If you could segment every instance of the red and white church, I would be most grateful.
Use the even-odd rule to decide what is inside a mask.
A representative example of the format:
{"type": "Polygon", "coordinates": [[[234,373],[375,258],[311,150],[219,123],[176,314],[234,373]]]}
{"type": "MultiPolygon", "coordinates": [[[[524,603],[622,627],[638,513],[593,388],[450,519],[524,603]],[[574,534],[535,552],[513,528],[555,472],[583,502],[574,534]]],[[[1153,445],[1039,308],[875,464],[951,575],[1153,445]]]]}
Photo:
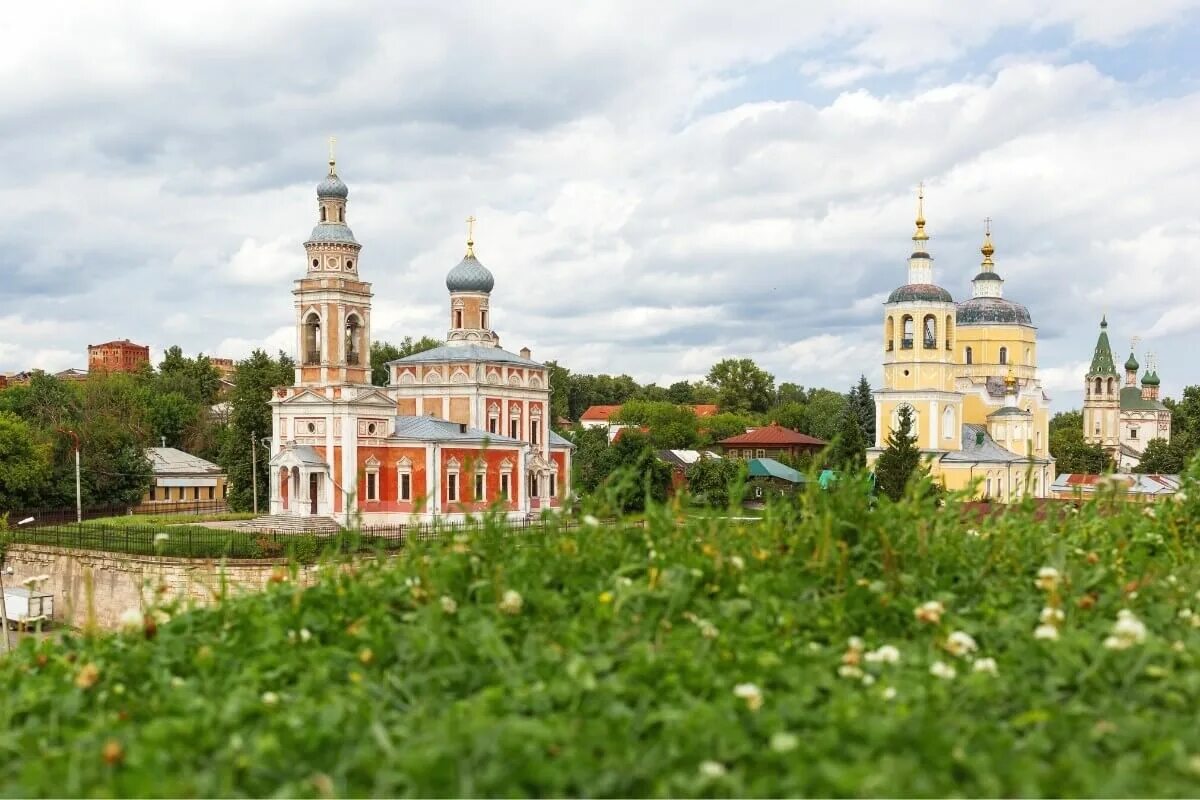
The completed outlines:
{"type": "Polygon", "coordinates": [[[389,362],[389,385],[372,386],[369,358],[372,286],[359,278],[359,245],[346,221],[347,189],[331,158],[328,174],[317,187],[319,219],[305,245],[307,270],[293,290],[298,354],[294,386],[276,388],[272,400],[271,514],[332,518],[340,524],[389,524],[458,518],[498,507],[513,519],[558,506],[570,487],[572,443],[550,430],[550,391],[546,366],[531,359],[528,348],[517,354],[502,349],[488,314],[494,277],[475,256],[470,234],[464,259],[447,274],[450,328],[444,346],[389,362]]]}

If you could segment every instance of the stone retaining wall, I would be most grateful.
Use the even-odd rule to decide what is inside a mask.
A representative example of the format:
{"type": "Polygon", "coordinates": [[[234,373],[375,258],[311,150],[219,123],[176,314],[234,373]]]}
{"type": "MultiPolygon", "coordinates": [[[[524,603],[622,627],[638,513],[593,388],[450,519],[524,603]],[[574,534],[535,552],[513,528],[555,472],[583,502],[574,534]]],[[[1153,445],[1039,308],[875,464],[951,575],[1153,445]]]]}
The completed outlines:
{"type": "MultiPolygon", "coordinates": [[[[169,558],[26,544],[10,544],[3,565],[13,568],[13,574],[4,576],[5,586],[15,586],[27,578],[45,574],[50,578],[41,588],[55,597],[54,623],[82,628],[91,625],[115,630],[123,612],[156,600],[156,594],[161,588],[160,603],[174,600],[203,605],[219,596],[223,578],[229,595],[262,589],[276,571],[289,569],[287,565],[275,560],[251,560],[222,563],[218,560],[169,558]]],[[[297,579],[309,585],[317,578],[316,565],[300,565],[297,579]]]]}

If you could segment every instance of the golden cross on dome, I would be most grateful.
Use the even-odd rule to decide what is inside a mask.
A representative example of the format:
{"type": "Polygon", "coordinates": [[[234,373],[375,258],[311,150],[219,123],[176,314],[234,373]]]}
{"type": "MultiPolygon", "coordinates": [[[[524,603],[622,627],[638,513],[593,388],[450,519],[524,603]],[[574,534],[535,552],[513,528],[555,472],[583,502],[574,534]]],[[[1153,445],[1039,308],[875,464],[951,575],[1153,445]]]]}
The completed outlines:
{"type": "Polygon", "coordinates": [[[989,216],[984,218],[985,224],[985,235],[990,235],[990,224],[993,219],[989,216]]]}
{"type": "Polygon", "coordinates": [[[467,256],[472,257],[474,256],[473,249],[473,228],[476,221],[476,218],[472,215],[465,219],[468,225],[467,250],[467,256]]]}
{"type": "Polygon", "coordinates": [[[1138,346],[1142,340],[1142,336],[1132,336],[1131,339],[1131,352],[1135,352],[1138,346]]]}
{"type": "Polygon", "coordinates": [[[328,139],[329,151],[329,158],[330,174],[334,174],[335,160],[335,149],[336,137],[331,135],[328,139]]]}

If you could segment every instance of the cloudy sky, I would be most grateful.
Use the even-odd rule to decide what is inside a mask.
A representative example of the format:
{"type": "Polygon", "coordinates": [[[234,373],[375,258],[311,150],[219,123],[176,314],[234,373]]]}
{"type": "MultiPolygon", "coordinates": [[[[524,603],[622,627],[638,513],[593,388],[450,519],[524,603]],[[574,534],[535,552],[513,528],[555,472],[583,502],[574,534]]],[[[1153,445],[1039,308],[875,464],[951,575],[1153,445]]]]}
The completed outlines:
{"type": "Polygon", "coordinates": [[[1011,0],[993,5],[961,2],[740,3],[448,3],[212,2],[202,3],[19,4],[4,13],[11,32],[0,55],[0,371],[85,367],[87,343],[126,337],[152,346],[234,357],[293,345],[290,282],[304,273],[303,243],[316,217],[314,188],[325,170],[327,136],[336,135],[340,174],[351,188],[348,220],[362,244],[361,275],[374,283],[374,339],[445,335],[445,272],[461,258],[467,214],[475,214],[478,257],[496,274],[492,317],[504,345],[587,372],[623,372],[662,383],[699,377],[720,357],[751,356],[784,381],[843,388],[862,372],[878,383],[883,298],[905,279],[916,184],[924,180],[936,278],[959,299],[969,296],[985,215],[990,217],[1007,296],[1028,304],[1040,334],[1043,378],[1059,409],[1074,406],[1103,312],[1122,359],[1134,334],[1157,356],[1166,394],[1200,380],[1193,348],[1200,333],[1200,134],[1200,3],[1183,0],[1011,0]]]}

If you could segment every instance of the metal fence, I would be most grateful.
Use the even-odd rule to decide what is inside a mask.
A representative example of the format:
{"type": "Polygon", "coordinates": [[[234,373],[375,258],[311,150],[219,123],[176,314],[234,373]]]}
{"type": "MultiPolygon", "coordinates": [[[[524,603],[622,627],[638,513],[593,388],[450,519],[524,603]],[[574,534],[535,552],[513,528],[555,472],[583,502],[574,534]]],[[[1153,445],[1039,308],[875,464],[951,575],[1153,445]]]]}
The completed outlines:
{"type": "MultiPolygon", "coordinates": [[[[130,554],[185,558],[271,559],[288,558],[310,561],[332,554],[384,552],[399,550],[409,541],[424,541],[466,532],[498,531],[506,535],[576,530],[584,526],[574,519],[556,519],[548,521],[534,520],[493,523],[477,520],[398,526],[372,527],[327,533],[299,533],[233,528],[212,528],[199,525],[121,525],[60,523],[12,528],[0,534],[0,540],[16,544],[29,544],[130,554]]],[[[601,527],[636,526],[642,523],[605,520],[601,527]]]]}

